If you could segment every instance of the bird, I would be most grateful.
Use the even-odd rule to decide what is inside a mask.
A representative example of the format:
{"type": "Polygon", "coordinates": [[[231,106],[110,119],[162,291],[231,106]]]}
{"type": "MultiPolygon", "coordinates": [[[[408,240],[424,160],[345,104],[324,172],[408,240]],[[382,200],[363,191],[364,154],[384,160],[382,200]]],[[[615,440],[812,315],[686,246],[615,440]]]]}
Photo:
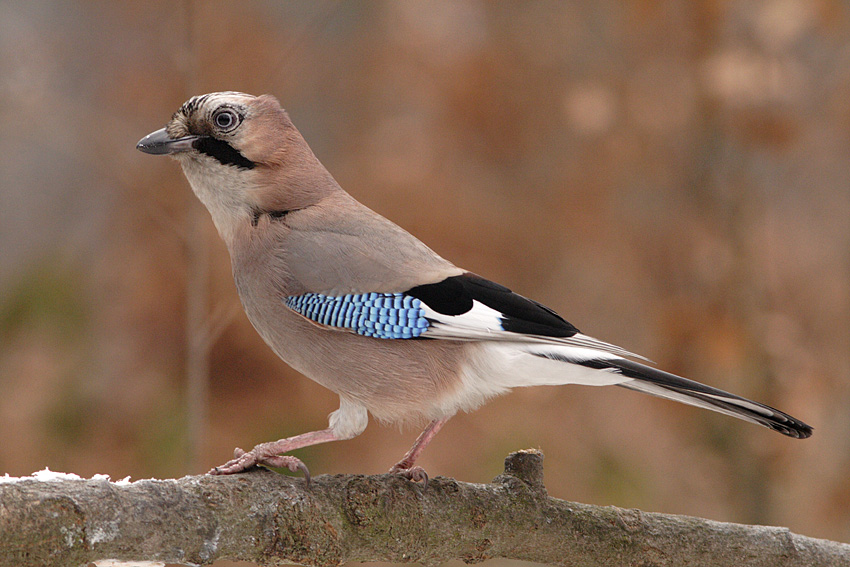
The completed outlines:
{"type": "Polygon", "coordinates": [[[330,414],[328,428],[261,444],[248,451],[237,448],[231,460],[211,470],[210,474],[233,474],[261,465],[302,471],[309,481],[309,469],[290,451],[320,443],[350,439],[365,431],[370,415],[380,423],[427,424],[414,445],[389,471],[427,484],[428,475],[416,462],[424,449],[453,414],[476,409],[486,401],[518,387],[575,384],[621,387],[734,416],[800,440],[812,436],[812,427],[780,410],[653,367],[646,358],[583,333],[553,310],[444,259],[411,234],[351,197],[322,165],[275,96],[226,91],[193,96],[174,113],[166,126],[140,139],[136,149],[149,154],[170,156],[178,161],[194,193],[206,207],[229,252],[236,289],[249,321],[271,349],[294,369],[340,396],[340,408],[330,414]]]}

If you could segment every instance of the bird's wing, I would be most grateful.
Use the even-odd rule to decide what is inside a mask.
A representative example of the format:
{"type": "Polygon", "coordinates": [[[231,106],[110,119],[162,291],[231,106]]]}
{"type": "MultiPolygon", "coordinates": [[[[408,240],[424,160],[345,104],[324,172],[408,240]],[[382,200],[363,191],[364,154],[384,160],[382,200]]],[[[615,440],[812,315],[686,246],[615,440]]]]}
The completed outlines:
{"type": "Polygon", "coordinates": [[[466,341],[501,341],[561,345],[581,350],[581,359],[592,357],[594,353],[642,358],[619,347],[585,335],[549,308],[513,292],[505,287],[467,272],[460,275],[448,277],[436,283],[418,285],[403,291],[355,293],[341,295],[312,293],[290,296],[286,299],[287,306],[319,325],[382,339],[442,339],[466,341]]]}
{"type": "Polygon", "coordinates": [[[643,358],[618,347],[585,335],[549,308],[515,293],[505,287],[458,268],[442,258],[413,236],[340,191],[324,202],[287,216],[288,232],[280,248],[287,271],[294,282],[285,298],[287,306],[319,325],[383,339],[425,338],[470,341],[504,341],[563,345],[577,350],[576,355],[583,359],[598,353],[643,358]]]}

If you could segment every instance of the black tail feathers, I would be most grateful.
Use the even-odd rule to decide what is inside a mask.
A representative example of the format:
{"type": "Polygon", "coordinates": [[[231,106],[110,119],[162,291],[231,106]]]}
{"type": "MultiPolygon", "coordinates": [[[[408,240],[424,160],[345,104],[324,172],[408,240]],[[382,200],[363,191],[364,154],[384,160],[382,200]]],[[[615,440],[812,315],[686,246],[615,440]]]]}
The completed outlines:
{"type": "Polygon", "coordinates": [[[635,380],[618,385],[626,388],[708,409],[761,425],[790,437],[801,439],[810,437],[813,430],[811,426],[779,410],[757,402],[635,362],[623,359],[599,359],[580,363],[586,366],[618,372],[635,380]]]}

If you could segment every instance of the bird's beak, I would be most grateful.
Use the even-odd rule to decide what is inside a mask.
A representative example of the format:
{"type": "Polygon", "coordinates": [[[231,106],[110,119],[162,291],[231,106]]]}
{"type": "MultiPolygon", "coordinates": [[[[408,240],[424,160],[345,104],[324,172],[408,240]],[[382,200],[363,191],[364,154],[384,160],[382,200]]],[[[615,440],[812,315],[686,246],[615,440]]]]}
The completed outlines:
{"type": "Polygon", "coordinates": [[[146,136],[139,141],[136,148],[141,151],[149,154],[160,155],[172,154],[193,149],[193,143],[200,137],[196,136],[190,136],[174,139],[170,138],[166,132],[165,127],[146,136]]]}

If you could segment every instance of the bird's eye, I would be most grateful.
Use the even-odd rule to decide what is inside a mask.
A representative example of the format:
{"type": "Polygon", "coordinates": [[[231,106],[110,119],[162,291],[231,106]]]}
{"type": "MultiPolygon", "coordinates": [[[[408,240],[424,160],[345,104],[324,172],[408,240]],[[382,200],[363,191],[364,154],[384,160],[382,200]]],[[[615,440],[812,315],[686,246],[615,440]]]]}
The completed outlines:
{"type": "Polygon", "coordinates": [[[213,116],[213,123],[222,131],[226,132],[235,128],[240,123],[240,117],[236,112],[231,109],[225,109],[218,110],[213,116]]]}

